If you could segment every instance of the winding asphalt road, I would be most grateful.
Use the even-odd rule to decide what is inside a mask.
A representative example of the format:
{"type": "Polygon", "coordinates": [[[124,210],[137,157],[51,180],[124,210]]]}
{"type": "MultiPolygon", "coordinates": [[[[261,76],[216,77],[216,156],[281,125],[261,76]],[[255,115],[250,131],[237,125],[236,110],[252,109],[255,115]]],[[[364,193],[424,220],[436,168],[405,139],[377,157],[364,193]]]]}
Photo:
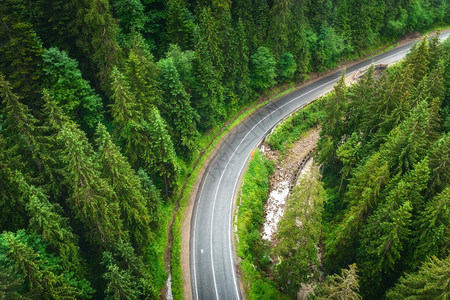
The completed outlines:
{"type": "MultiPolygon", "coordinates": [[[[226,138],[209,164],[203,178],[196,198],[191,223],[190,260],[192,291],[194,299],[203,299],[207,300],[220,299],[242,299],[236,272],[233,245],[232,219],[233,213],[234,197],[241,174],[253,150],[264,136],[278,123],[284,118],[303,105],[330,91],[340,76],[340,71],[316,81],[270,103],[257,111],[242,123],[226,138]]],[[[367,68],[371,64],[392,63],[403,58],[409,50],[412,44],[411,43],[396,48],[355,65],[347,69],[347,76],[359,70],[367,68]]],[[[446,39],[450,34],[450,30],[441,34],[441,39],[446,39]]]]}

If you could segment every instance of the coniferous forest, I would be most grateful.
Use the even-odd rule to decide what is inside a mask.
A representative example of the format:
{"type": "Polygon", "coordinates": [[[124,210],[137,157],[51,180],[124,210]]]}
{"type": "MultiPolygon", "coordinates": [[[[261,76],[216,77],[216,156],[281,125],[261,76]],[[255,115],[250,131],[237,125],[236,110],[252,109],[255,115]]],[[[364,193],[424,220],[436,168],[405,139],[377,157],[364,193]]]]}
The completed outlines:
{"type": "MultiPolygon", "coordinates": [[[[125,299],[158,298],[165,278],[159,230],[168,217],[164,208],[175,200],[200,151],[199,140],[212,129],[222,125],[233,113],[257,100],[259,95],[274,85],[305,80],[311,72],[321,72],[337,66],[340,62],[357,58],[410,32],[427,30],[433,26],[450,22],[450,3],[446,0],[359,1],[355,0],[233,0],[64,0],[2,0],[0,11],[0,298],[60,299],[93,298],[125,299]]],[[[448,43],[442,47],[434,40],[419,45],[406,61],[376,81],[370,75],[355,89],[337,88],[334,103],[326,107],[327,114],[320,146],[329,188],[338,185],[335,201],[328,201],[324,210],[326,249],[323,263],[330,274],[357,262],[361,288],[367,297],[380,296],[395,278],[410,270],[418,272],[404,275],[389,295],[394,299],[412,289],[435,268],[448,269],[448,181],[450,64],[448,43]]]]}

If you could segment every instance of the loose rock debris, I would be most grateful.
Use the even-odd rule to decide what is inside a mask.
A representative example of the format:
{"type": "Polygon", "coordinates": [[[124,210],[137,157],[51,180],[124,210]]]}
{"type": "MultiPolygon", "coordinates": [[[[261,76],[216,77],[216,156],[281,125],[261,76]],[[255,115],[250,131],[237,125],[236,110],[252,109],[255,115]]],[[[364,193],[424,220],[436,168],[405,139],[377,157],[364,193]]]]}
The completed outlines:
{"type": "Polygon", "coordinates": [[[266,158],[276,162],[274,173],[271,177],[270,182],[269,197],[265,206],[265,221],[263,225],[263,239],[270,241],[272,241],[277,230],[277,226],[283,215],[286,207],[286,202],[290,189],[290,183],[295,179],[294,177],[300,163],[316,145],[319,138],[320,129],[312,128],[304,134],[304,137],[295,142],[291,148],[287,152],[284,156],[278,151],[273,151],[267,143],[264,143],[261,148],[266,158]]]}

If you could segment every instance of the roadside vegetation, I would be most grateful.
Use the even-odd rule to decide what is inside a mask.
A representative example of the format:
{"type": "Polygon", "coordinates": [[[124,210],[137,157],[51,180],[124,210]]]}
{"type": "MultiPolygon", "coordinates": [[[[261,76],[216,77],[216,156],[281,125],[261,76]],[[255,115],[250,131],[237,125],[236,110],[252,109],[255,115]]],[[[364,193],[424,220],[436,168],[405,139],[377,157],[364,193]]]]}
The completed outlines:
{"type": "MultiPolygon", "coordinates": [[[[0,150],[0,266],[6,285],[0,291],[10,298],[25,296],[58,298],[63,293],[73,298],[158,298],[167,278],[163,256],[168,245],[171,220],[175,218],[173,233],[179,233],[182,209],[174,216],[185,183],[188,191],[199,169],[193,170],[199,157],[228,120],[256,103],[261,95],[270,96],[270,89],[277,85],[289,86],[307,78],[311,72],[322,72],[344,61],[356,58],[407,33],[450,23],[450,7],[446,1],[413,1],[407,2],[342,0],[338,1],[250,1],[133,0],[47,1],[4,0],[0,9],[0,150]]],[[[174,295],[182,296],[178,255],[180,236],[173,237],[173,266],[174,295]]]]}
{"type": "MultiPolygon", "coordinates": [[[[376,76],[373,65],[357,83],[346,86],[344,73],[332,93],[324,98],[321,114],[325,115],[320,123],[322,129],[316,158],[323,168],[322,176],[311,174],[308,183],[302,178],[289,197],[286,212],[280,223],[276,241],[265,249],[273,248],[270,256],[274,267],[259,268],[259,275],[273,280],[278,290],[293,298],[306,285],[314,286],[314,293],[309,294],[309,299],[328,299],[342,295],[347,299],[405,299],[414,295],[425,299],[443,299],[450,294],[442,280],[448,277],[450,214],[448,203],[450,196],[449,156],[450,84],[450,40],[440,44],[437,38],[418,42],[404,60],[376,76]],[[312,186],[319,187],[316,198],[311,196],[312,186]],[[315,203],[309,211],[307,203],[315,203]],[[324,270],[323,277],[318,270],[324,270]]],[[[286,145],[291,144],[288,132],[301,131],[303,124],[294,129],[291,122],[302,113],[298,112],[286,121],[272,134],[285,137],[286,145]]]]}

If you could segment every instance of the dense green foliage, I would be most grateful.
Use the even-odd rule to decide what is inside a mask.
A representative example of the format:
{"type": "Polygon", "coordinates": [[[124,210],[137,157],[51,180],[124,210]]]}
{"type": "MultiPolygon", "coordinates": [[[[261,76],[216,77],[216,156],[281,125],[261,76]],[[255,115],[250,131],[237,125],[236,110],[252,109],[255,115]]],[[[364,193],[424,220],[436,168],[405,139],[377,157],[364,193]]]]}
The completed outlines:
{"type": "Polygon", "coordinates": [[[269,135],[267,142],[270,145],[271,149],[285,151],[291,146],[294,141],[298,140],[299,136],[310,128],[319,124],[322,120],[323,122],[324,114],[322,106],[325,100],[321,98],[308,105],[299,112],[294,114],[278,125],[272,134],[269,135]]]}
{"type": "Polygon", "coordinates": [[[324,268],[329,272],[335,272],[352,262],[358,264],[361,293],[366,298],[381,298],[405,272],[413,272],[422,265],[418,275],[406,275],[387,295],[393,299],[439,298],[435,285],[434,278],[445,276],[444,270],[431,275],[431,269],[444,262],[448,255],[450,215],[448,209],[449,193],[448,159],[447,151],[449,134],[444,122],[449,116],[448,82],[444,74],[448,72],[449,58],[447,50],[450,42],[439,45],[437,38],[418,43],[404,61],[388,69],[380,78],[375,79],[372,67],[359,83],[346,88],[342,81],[338,83],[329,104],[325,106],[326,115],[319,143],[320,159],[324,164],[324,175],[329,197],[326,207],[324,268]],[[430,283],[430,296],[417,296],[428,293],[428,288],[420,285],[419,280],[430,283]],[[435,256],[432,262],[427,262],[427,257],[435,256]]]}
{"type": "Polygon", "coordinates": [[[273,170],[272,164],[257,150],[254,156],[250,162],[248,169],[243,179],[243,186],[241,190],[241,195],[238,200],[239,209],[237,213],[237,233],[238,239],[236,242],[237,255],[242,258],[240,265],[244,274],[244,281],[249,285],[248,294],[248,299],[276,299],[282,297],[274,283],[264,277],[260,274],[260,270],[267,269],[269,262],[269,250],[265,241],[261,238],[260,229],[264,220],[264,204],[268,197],[269,181],[269,177],[273,170]]]}
{"type": "Polygon", "coordinates": [[[293,295],[299,290],[301,283],[309,282],[315,275],[315,270],[319,263],[317,247],[321,233],[320,223],[322,218],[323,204],[325,197],[323,186],[320,180],[319,169],[316,165],[312,165],[310,169],[301,175],[297,184],[291,192],[287,200],[286,208],[282,218],[279,223],[276,234],[276,244],[273,250],[273,256],[278,258],[279,262],[276,264],[275,271],[277,283],[283,291],[293,295]]]}
{"type": "MultiPolygon", "coordinates": [[[[306,78],[311,71],[321,71],[336,66],[338,62],[356,57],[409,31],[422,30],[450,21],[450,6],[447,1],[369,1],[343,0],[335,1],[245,0],[223,1],[153,0],[32,1],[5,0],[0,7],[0,225],[3,247],[8,254],[0,274],[8,283],[0,286],[6,295],[57,295],[64,290],[75,297],[87,297],[95,291],[94,297],[157,297],[166,277],[162,260],[166,241],[164,231],[175,198],[199,153],[199,137],[223,122],[241,107],[250,105],[258,95],[278,82],[283,83],[306,78]],[[13,263],[15,252],[25,254],[34,275],[23,275],[23,265],[13,263]],[[42,251],[21,237],[31,236],[42,245],[42,251]],[[49,285],[43,286],[42,278],[48,278],[49,285]],[[47,264],[60,266],[47,270],[47,264]]],[[[440,135],[438,114],[444,119],[443,128],[450,128],[449,105],[449,60],[438,62],[449,50],[430,44],[427,59],[407,72],[399,71],[389,77],[398,85],[387,87],[392,90],[409,85],[423,88],[404,96],[404,102],[385,98],[366,124],[365,134],[378,133],[371,145],[384,145],[381,151],[389,164],[389,172],[408,174],[430,146],[429,169],[442,171],[429,173],[430,187],[422,202],[431,197],[436,208],[443,201],[435,195],[441,192],[449,176],[445,165],[440,164],[439,153],[448,149],[448,137],[440,135]],[[409,126],[416,123],[427,130],[428,139],[418,130],[404,138],[409,126]],[[400,123],[412,108],[417,112],[404,126],[400,123]],[[395,113],[379,122],[384,110],[394,109],[395,113]],[[420,103],[427,93],[432,97],[430,107],[420,103]],[[435,116],[430,124],[424,121],[429,116],[435,116]],[[391,142],[383,143],[388,135],[393,137],[391,142]],[[398,129],[390,134],[390,127],[397,125],[398,129]],[[403,79],[402,73],[415,74],[403,79]],[[401,156],[392,155],[401,148],[401,156]],[[407,104],[408,97],[417,99],[407,104]]],[[[426,222],[434,218],[423,215],[419,224],[407,216],[415,213],[417,203],[411,202],[411,209],[403,205],[394,208],[407,219],[403,223],[433,231],[426,222]]],[[[338,155],[347,166],[344,179],[350,178],[353,153],[363,162],[366,156],[352,150],[357,143],[348,142],[338,155]]],[[[445,241],[442,233],[441,238],[419,251],[437,251],[445,241]]],[[[339,144],[337,136],[329,135],[330,154],[339,144]]],[[[420,235],[417,239],[427,240],[430,236],[420,235]]],[[[420,55],[409,60],[420,60],[420,55]]]]}

